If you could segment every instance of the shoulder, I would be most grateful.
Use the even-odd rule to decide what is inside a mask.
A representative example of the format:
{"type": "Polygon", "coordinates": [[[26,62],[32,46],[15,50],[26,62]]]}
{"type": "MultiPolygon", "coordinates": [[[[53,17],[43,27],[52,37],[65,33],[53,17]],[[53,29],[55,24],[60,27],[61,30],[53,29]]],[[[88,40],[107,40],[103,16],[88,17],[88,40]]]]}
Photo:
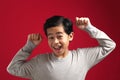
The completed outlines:
{"type": "Polygon", "coordinates": [[[43,61],[47,60],[50,54],[51,53],[45,53],[43,54],[39,54],[32,58],[34,60],[39,61],[43,61]]]}
{"type": "Polygon", "coordinates": [[[71,50],[72,57],[73,56],[80,56],[84,55],[83,52],[84,54],[84,50],[82,48],[78,48],[75,50],[71,50]]]}
{"type": "Polygon", "coordinates": [[[84,51],[88,49],[86,48],[78,48],[74,50],[71,50],[71,53],[74,54],[83,54],[84,51]]]}

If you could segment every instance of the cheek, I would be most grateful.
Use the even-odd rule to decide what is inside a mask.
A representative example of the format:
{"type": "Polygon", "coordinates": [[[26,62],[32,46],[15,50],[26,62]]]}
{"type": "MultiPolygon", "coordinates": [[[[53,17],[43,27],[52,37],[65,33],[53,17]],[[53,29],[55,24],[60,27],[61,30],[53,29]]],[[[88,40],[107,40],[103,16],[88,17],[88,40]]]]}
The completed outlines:
{"type": "Polygon", "coordinates": [[[68,46],[69,44],[69,40],[66,39],[60,42],[65,46],[68,46]]]}
{"type": "Polygon", "coordinates": [[[51,48],[51,43],[48,39],[48,44],[51,48]]]}

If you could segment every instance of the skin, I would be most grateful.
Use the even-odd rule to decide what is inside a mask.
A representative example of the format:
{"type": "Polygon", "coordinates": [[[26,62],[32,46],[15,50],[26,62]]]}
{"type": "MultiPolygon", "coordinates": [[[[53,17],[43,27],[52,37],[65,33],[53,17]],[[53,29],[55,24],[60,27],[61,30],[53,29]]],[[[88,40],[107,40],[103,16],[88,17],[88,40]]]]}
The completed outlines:
{"type": "MultiPolygon", "coordinates": [[[[52,27],[47,29],[47,34],[49,47],[53,50],[54,55],[59,58],[63,58],[67,56],[68,54],[69,48],[68,50],[69,44],[69,42],[73,40],[74,34],[72,31],[69,35],[65,33],[64,28],[63,30],[63,25],[59,25],[59,26],[52,27]]],[[[91,25],[89,18],[84,17],[78,18],[80,17],[76,17],[76,27],[77,25],[78,29],[82,29],[83,30],[89,25],[91,25]]],[[[36,46],[40,44],[42,40],[42,38],[40,34],[38,33],[34,34],[36,33],[33,33],[28,35],[28,39],[26,40],[29,40],[33,42],[36,46]]]]}
{"type": "Polygon", "coordinates": [[[67,56],[69,49],[68,50],[69,43],[73,38],[73,34],[75,33],[71,32],[68,36],[68,34],[66,34],[64,30],[62,25],[61,25],[47,29],[48,41],[48,43],[50,47],[53,51],[55,55],[56,56],[60,58],[65,58],[63,57],[67,56]]]}

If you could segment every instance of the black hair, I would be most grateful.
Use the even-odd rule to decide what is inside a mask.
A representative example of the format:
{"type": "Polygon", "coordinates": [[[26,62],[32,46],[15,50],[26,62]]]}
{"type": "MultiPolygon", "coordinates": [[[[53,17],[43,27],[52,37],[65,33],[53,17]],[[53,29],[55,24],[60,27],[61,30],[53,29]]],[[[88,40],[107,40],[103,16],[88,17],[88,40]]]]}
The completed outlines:
{"type": "Polygon", "coordinates": [[[73,24],[71,20],[67,18],[65,18],[62,16],[53,16],[49,18],[48,18],[44,24],[44,30],[46,37],[47,35],[47,29],[49,28],[58,26],[62,24],[65,32],[66,33],[69,35],[72,31],[73,33],[73,24]]]}

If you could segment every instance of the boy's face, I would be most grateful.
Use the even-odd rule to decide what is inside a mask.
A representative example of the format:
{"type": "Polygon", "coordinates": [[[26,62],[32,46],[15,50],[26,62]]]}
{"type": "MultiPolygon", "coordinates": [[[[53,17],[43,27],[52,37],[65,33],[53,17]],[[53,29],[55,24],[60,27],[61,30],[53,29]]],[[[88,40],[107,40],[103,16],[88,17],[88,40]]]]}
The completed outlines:
{"type": "Polygon", "coordinates": [[[59,25],[59,26],[48,28],[47,31],[48,43],[50,47],[53,51],[55,55],[56,56],[61,58],[65,57],[68,53],[69,40],[70,42],[73,38],[73,32],[70,33],[72,34],[67,35],[69,34],[66,34],[62,25],[59,25]]]}

